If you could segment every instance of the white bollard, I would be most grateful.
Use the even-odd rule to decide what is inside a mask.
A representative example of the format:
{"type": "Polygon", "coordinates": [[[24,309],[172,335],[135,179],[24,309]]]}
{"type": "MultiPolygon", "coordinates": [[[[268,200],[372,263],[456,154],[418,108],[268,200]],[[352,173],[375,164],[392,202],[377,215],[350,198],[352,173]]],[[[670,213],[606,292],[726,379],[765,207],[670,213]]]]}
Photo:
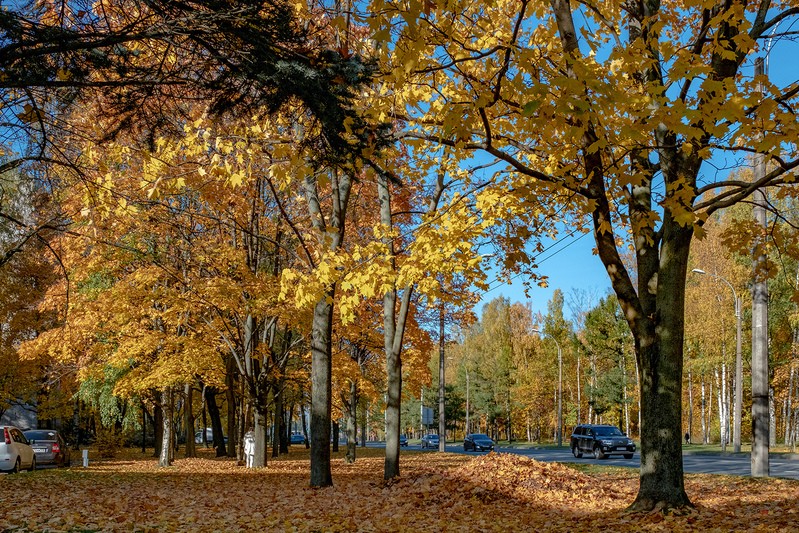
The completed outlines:
{"type": "Polygon", "coordinates": [[[82,450],[83,468],[87,468],[89,464],[89,460],[88,456],[89,450],[87,449],[82,450]]]}

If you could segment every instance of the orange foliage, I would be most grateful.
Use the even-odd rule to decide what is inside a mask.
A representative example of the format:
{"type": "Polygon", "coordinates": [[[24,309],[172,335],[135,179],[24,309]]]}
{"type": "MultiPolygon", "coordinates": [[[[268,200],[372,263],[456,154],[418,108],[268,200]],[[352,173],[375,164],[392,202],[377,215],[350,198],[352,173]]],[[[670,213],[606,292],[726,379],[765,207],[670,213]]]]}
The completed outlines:
{"type": "Polygon", "coordinates": [[[515,455],[493,454],[474,458],[453,454],[402,453],[403,477],[386,485],[382,481],[382,450],[368,449],[354,465],[344,464],[342,452],[333,459],[334,488],[312,489],[307,486],[308,452],[298,450],[260,470],[246,469],[227,459],[178,459],[173,467],[158,469],[154,458],[143,458],[137,451],[122,459],[92,462],[88,469],[52,470],[6,477],[0,485],[0,520],[8,529],[61,531],[82,530],[124,531],[409,531],[423,527],[451,531],[634,531],[781,530],[795,528],[795,502],[799,496],[799,482],[783,480],[757,480],[732,476],[688,475],[686,486],[697,508],[680,514],[630,514],[623,511],[634,498],[638,483],[636,471],[619,469],[599,474],[584,474],[562,464],[543,463],[515,455]],[[57,494],[58,498],[41,498],[41,494],[57,494]]]}

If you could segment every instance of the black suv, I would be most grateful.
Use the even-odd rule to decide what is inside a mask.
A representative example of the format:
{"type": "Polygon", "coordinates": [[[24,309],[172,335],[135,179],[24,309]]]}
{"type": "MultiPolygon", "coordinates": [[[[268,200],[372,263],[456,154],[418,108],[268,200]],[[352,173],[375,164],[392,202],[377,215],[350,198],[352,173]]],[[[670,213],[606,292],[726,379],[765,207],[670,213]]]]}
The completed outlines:
{"type": "Polygon", "coordinates": [[[585,424],[576,426],[571,436],[570,445],[573,455],[577,458],[581,458],[585,452],[591,454],[598,459],[603,459],[611,455],[622,455],[627,459],[631,459],[636,448],[634,442],[615,426],[609,425],[595,425],[585,424]]]}

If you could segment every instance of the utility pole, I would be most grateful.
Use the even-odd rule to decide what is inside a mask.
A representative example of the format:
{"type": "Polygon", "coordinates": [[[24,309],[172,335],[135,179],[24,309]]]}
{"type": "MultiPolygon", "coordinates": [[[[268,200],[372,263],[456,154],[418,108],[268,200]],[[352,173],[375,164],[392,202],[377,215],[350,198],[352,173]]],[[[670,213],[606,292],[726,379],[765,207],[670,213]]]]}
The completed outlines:
{"type": "MultiPolygon", "coordinates": [[[[751,476],[756,477],[769,477],[769,434],[770,430],[768,356],[768,289],[765,277],[766,263],[765,240],[766,218],[766,200],[764,191],[758,188],[753,195],[754,208],[753,213],[758,229],[763,228],[761,236],[756,239],[753,252],[753,284],[752,293],[753,297],[752,320],[752,435],[751,476]]],[[[766,169],[765,155],[759,153],[755,154],[754,182],[760,181],[765,175],[766,169]]],[[[757,58],[755,65],[755,75],[761,77],[764,73],[763,58],[757,58]]]]}

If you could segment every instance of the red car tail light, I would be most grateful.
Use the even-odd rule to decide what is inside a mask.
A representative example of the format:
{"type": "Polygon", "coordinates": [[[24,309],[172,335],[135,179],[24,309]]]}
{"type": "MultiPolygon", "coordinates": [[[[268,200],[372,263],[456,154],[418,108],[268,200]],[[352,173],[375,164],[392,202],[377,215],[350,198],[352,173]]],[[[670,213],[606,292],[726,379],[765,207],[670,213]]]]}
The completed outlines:
{"type": "Polygon", "coordinates": [[[6,446],[11,444],[11,440],[9,432],[7,428],[4,428],[4,436],[6,446]]]}
{"type": "Polygon", "coordinates": [[[52,452],[55,453],[59,453],[60,451],[60,447],[59,443],[55,442],[57,443],[53,443],[52,448],[52,452]]]}

